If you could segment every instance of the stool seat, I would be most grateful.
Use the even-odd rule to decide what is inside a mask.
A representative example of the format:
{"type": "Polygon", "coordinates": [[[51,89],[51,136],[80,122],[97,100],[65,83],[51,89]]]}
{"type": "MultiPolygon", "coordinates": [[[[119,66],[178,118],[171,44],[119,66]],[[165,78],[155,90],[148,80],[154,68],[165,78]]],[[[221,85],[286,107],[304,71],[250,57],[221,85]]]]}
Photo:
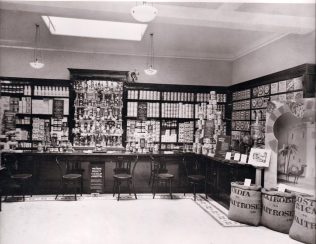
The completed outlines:
{"type": "Polygon", "coordinates": [[[188,175],[188,178],[193,181],[204,181],[205,180],[205,176],[201,175],[188,175]]]}
{"type": "Polygon", "coordinates": [[[32,177],[32,174],[15,174],[10,177],[13,179],[17,179],[26,180],[32,177]]]}
{"type": "Polygon", "coordinates": [[[158,174],[158,177],[161,179],[167,179],[165,180],[172,178],[174,178],[174,175],[167,173],[162,173],[158,174]]]}
{"type": "Polygon", "coordinates": [[[81,178],[81,174],[65,174],[67,175],[63,175],[63,179],[69,180],[80,179],[81,178]]]}
{"type": "Polygon", "coordinates": [[[120,173],[122,174],[117,174],[113,175],[114,178],[124,180],[125,178],[125,180],[133,178],[132,177],[132,175],[130,174],[120,173]]]}

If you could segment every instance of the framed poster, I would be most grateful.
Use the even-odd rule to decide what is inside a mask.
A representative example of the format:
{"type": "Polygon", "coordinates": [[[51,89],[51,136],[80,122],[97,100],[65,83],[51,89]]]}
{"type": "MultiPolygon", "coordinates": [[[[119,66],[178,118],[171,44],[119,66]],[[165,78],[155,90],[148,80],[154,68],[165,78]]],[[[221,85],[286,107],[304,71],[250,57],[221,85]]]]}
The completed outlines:
{"type": "Polygon", "coordinates": [[[54,99],[53,102],[53,117],[58,119],[62,119],[64,114],[64,100],[60,100],[54,99]]]}
{"type": "Polygon", "coordinates": [[[254,165],[252,166],[261,167],[269,167],[271,152],[270,150],[258,148],[251,148],[251,149],[249,157],[248,163],[254,165]]]}
{"type": "Polygon", "coordinates": [[[142,121],[147,120],[147,103],[145,102],[139,102],[137,108],[137,119],[142,121]]]}

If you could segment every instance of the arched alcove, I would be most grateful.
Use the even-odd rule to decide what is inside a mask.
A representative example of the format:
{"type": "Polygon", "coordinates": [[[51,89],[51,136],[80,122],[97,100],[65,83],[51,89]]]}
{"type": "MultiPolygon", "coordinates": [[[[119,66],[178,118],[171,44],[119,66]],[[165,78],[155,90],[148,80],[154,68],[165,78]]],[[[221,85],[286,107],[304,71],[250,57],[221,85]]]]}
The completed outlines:
{"type": "Polygon", "coordinates": [[[304,100],[293,102],[293,101],[284,103],[276,102],[269,102],[266,125],[266,141],[265,139],[266,148],[271,150],[271,156],[270,167],[265,170],[265,187],[275,187],[280,184],[284,185],[287,189],[312,194],[314,194],[315,190],[316,173],[315,166],[316,139],[315,120],[315,99],[302,99],[304,100]]]}

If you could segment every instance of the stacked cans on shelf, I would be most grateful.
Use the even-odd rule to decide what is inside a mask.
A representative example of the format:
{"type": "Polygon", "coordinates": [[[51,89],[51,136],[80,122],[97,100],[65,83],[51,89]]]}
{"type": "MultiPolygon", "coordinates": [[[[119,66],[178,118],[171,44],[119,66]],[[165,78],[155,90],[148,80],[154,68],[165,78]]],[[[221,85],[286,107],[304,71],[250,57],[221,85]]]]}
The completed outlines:
{"type": "Polygon", "coordinates": [[[226,133],[224,124],[222,120],[222,111],[218,109],[217,102],[217,96],[215,91],[211,91],[209,95],[209,99],[208,104],[204,103],[197,107],[198,114],[197,118],[199,119],[196,124],[197,124],[197,130],[195,136],[195,141],[193,145],[193,151],[200,154],[200,153],[211,156],[214,155],[216,144],[217,135],[218,136],[226,133]]]}

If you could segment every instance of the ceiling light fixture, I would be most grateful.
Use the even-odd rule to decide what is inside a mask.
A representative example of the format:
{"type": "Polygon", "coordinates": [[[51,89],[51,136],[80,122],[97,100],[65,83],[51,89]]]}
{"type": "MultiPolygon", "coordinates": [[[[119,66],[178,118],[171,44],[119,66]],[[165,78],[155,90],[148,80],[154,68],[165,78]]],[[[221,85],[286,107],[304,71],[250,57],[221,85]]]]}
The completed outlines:
{"type": "Polygon", "coordinates": [[[40,29],[38,24],[36,24],[35,40],[34,53],[33,60],[34,61],[30,62],[30,66],[35,69],[40,69],[44,67],[44,65],[41,50],[39,49],[40,39],[40,29]]]}
{"type": "Polygon", "coordinates": [[[144,70],[144,72],[148,75],[155,75],[157,73],[157,69],[154,68],[154,56],[153,39],[153,35],[155,34],[151,33],[150,36],[150,46],[148,51],[147,64],[147,69],[144,70]]]}
{"type": "Polygon", "coordinates": [[[154,20],[158,13],[158,11],[153,5],[149,5],[145,2],[144,2],[140,5],[136,6],[131,9],[131,13],[134,18],[135,19],[140,22],[149,22],[153,20],[154,20]]]}

